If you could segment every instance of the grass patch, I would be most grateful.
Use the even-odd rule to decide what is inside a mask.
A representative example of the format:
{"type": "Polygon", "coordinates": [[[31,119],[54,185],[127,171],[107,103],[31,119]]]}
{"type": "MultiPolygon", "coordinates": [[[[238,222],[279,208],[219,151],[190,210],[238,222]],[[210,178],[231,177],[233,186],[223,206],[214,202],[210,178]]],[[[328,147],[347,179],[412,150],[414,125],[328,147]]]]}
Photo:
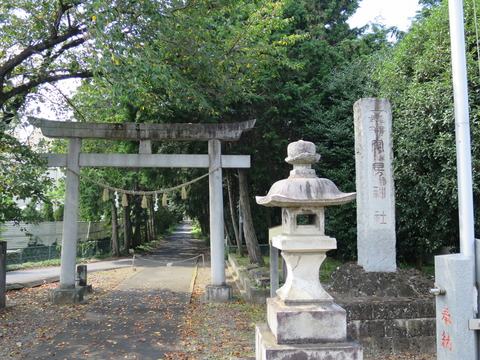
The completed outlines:
{"type": "MultiPolygon", "coordinates": [[[[248,254],[244,254],[247,255],[242,257],[238,254],[239,253],[233,252],[228,253],[236,260],[237,264],[241,267],[246,267],[250,265],[251,265],[250,261],[248,257],[248,254]]],[[[262,267],[269,269],[270,264],[270,260],[269,256],[263,256],[264,264],[262,267]]]]}
{"type": "Polygon", "coordinates": [[[210,242],[210,238],[208,234],[205,234],[201,231],[200,227],[193,227],[193,228],[190,232],[193,236],[194,238],[202,240],[206,246],[209,246],[210,242]]]}
{"type": "Polygon", "coordinates": [[[327,282],[331,281],[331,274],[333,270],[342,265],[343,265],[343,261],[337,260],[333,258],[327,257],[322,264],[320,270],[320,281],[323,282],[327,282]]]}
{"type": "MultiPolygon", "coordinates": [[[[20,264],[14,264],[8,265],[6,266],[7,270],[8,271],[12,271],[30,268],[51,267],[56,266],[60,266],[61,262],[61,259],[50,259],[52,260],[47,260],[36,262],[27,262],[20,264]]],[[[85,262],[88,259],[84,258],[77,258],[76,261],[77,264],[85,262]]]]}
{"type": "Polygon", "coordinates": [[[160,244],[164,237],[160,236],[156,239],[151,241],[135,247],[135,252],[148,252],[153,250],[157,248],[160,244]]]}
{"type": "Polygon", "coordinates": [[[60,264],[60,259],[50,259],[52,260],[48,260],[37,262],[27,262],[20,264],[15,264],[7,265],[7,271],[11,271],[28,268],[41,267],[59,266],[60,264]]]}
{"type": "Polygon", "coordinates": [[[195,228],[190,231],[190,233],[196,238],[207,240],[208,236],[204,234],[203,233],[200,228],[195,228]]]}
{"type": "Polygon", "coordinates": [[[399,263],[398,266],[401,269],[416,269],[428,275],[435,275],[435,266],[432,264],[423,264],[421,265],[421,269],[419,269],[415,266],[411,264],[403,263],[399,263]]]}

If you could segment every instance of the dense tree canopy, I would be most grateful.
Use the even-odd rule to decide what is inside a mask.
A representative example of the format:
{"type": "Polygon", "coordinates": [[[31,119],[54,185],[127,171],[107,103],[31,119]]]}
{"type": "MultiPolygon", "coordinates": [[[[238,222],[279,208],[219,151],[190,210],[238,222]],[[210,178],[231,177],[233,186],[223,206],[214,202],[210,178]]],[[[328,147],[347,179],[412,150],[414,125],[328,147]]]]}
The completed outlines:
{"type": "Polygon", "coordinates": [[[88,24],[84,14],[85,9],[82,1],[52,1],[6,0],[0,6],[0,34],[2,41],[0,49],[0,113],[2,121],[8,122],[24,104],[27,95],[37,89],[39,85],[69,78],[84,78],[93,76],[88,63],[87,47],[86,43],[89,37],[88,24]]]}
{"type": "MultiPolygon", "coordinates": [[[[175,110],[175,121],[212,121],[223,112],[231,111],[225,104],[233,98],[245,99],[254,91],[256,71],[265,68],[267,63],[282,62],[281,54],[286,44],[295,41],[297,35],[269,38],[272,31],[288,21],[277,15],[281,12],[281,2],[271,1],[248,2],[244,1],[144,1],[140,2],[120,1],[108,3],[88,0],[71,2],[58,1],[48,2],[21,1],[2,3],[0,9],[3,22],[0,30],[3,38],[0,67],[0,107],[2,120],[9,125],[25,104],[26,99],[38,90],[39,85],[68,78],[97,76],[95,81],[87,83],[76,101],[68,101],[74,108],[78,121],[114,121],[145,122],[172,121],[172,111],[175,110]]],[[[14,144],[4,136],[1,140],[3,152],[25,157],[18,141],[14,144]]],[[[31,156],[23,162],[23,168],[30,162],[36,164],[31,156]]],[[[43,189],[37,187],[34,192],[40,193],[43,189]]],[[[96,210],[102,207],[91,206],[96,210]]]]}
{"type": "Polygon", "coordinates": [[[207,122],[218,121],[222,114],[230,112],[229,104],[236,100],[247,101],[254,93],[259,76],[272,76],[276,68],[273,64],[285,63],[287,59],[284,55],[285,46],[300,37],[294,34],[272,37],[273,31],[286,25],[289,21],[281,17],[282,1],[181,1],[161,2],[154,0],[133,3],[121,1],[110,4],[95,2],[91,10],[94,21],[95,54],[99,60],[94,70],[107,82],[105,86],[111,89],[113,96],[120,102],[139,110],[140,121],[161,122],[175,114],[176,121],[196,121],[207,122]],[[182,112],[188,115],[188,119],[179,116],[182,112]]]}
{"type": "MultiPolygon", "coordinates": [[[[2,46],[0,50],[0,115],[4,124],[11,121],[42,84],[73,77],[85,78],[74,98],[69,100],[76,121],[139,122],[233,122],[256,119],[256,129],[242,137],[241,142],[224,144],[223,153],[252,155],[252,167],[247,174],[226,170],[226,203],[226,218],[230,235],[238,217],[239,179],[248,181],[248,194],[242,187],[243,206],[251,205],[254,225],[260,241],[265,240],[268,227],[279,223],[279,211],[256,206],[252,195],[264,195],[275,181],[287,177],[290,169],[284,161],[287,143],[301,139],[313,141],[322,157],[317,167],[317,175],[331,179],[344,191],[355,191],[353,117],[353,103],[360,97],[390,97],[394,111],[395,170],[399,255],[409,261],[413,253],[422,254],[434,251],[441,245],[456,245],[458,229],[455,152],[447,4],[438,0],[421,0],[423,8],[412,28],[405,35],[393,29],[372,25],[368,34],[362,29],[351,29],[346,22],[358,7],[358,0],[289,0],[275,1],[217,0],[197,1],[128,0],[42,1],[22,0],[0,4],[2,46]],[[386,41],[392,33],[398,37],[396,43],[386,41]]],[[[19,182],[16,175],[26,179],[39,178],[35,159],[20,143],[2,132],[2,162],[8,165],[0,171],[2,187],[0,205],[0,222],[7,217],[18,218],[18,209],[12,212],[13,197],[42,197],[43,181],[19,182]],[[16,164],[22,164],[22,174],[16,164]]],[[[159,170],[89,169],[88,176],[119,188],[145,190],[171,187],[201,174],[204,170],[159,170]]],[[[479,85],[478,46],[471,0],[466,0],[465,5],[475,180],[475,200],[479,201],[478,177],[480,166],[478,101],[479,85]]],[[[340,256],[354,258],[356,233],[354,204],[327,210],[327,232],[338,238],[340,256]]],[[[187,201],[179,201],[179,194],[171,194],[169,208],[176,213],[183,212],[200,220],[204,231],[208,230],[208,196],[203,183],[190,186],[187,201]]],[[[83,180],[81,217],[88,219],[110,216],[112,203],[101,202],[100,188],[83,180]]],[[[84,141],[83,152],[138,152],[138,143],[84,141]]],[[[155,143],[151,145],[153,153],[206,153],[206,145],[201,143],[155,143]]],[[[140,199],[132,197],[125,211],[131,213],[133,222],[141,220],[148,211],[140,208],[140,199]]]]}
{"type": "Polygon", "coordinates": [[[0,3],[0,150],[0,182],[2,186],[0,193],[0,223],[9,220],[19,221],[28,219],[18,206],[15,200],[22,199],[31,199],[32,205],[46,197],[47,183],[44,176],[45,169],[43,164],[29,147],[11,135],[14,125],[18,120],[19,111],[24,107],[27,97],[35,95],[37,89],[44,84],[53,83],[63,79],[92,77],[93,73],[89,69],[86,43],[89,37],[88,26],[88,18],[85,22],[84,9],[81,1],[70,2],[56,1],[30,1],[26,0],[14,1],[7,0],[0,3]]]}
{"type": "MultiPolygon", "coordinates": [[[[383,59],[379,67],[378,79],[381,84],[381,95],[391,99],[394,112],[395,179],[396,183],[398,238],[400,253],[404,258],[409,258],[416,253],[419,259],[423,254],[433,252],[442,245],[458,247],[458,218],[454,116],[448,9],[447,2],[443,1],[440,5],[433,6],[424,11],[411,29],[395,47],[393,52],[383,59]]],[[[472,1],[464,1],[471,117],[472,148],[476,204],[480,199],[479,184],[480,156],[478,144],[480,139],[479,108],[478,96],[479,92],[478,39],[475,34],[475,21],[472,1]]],[[[475,217],[478,231],[480,213],[477,206],[475,217]]]]}
{"type": "MultiPolygon", "coordinates": [[[[143,1],[131,6],[123,2],[106,5],[94,2],[91,17],[94,22],[94,51],[98,62],[94,68],[97,75],[93,81],[86,82],[80,89],[74,100],[76,118],[82,121],[91,120],[141,122],[210,122],[241,121],[246,119],[233,115],[237,110],[233,105],[249,103],[258,96],[258,83],[264,78],[275,77],[280,66],[292,69],[298,68],[298,64],[286,56],[287,46],[301,39],[302,35],[279,32],[291,21],[282,16],[282,2],[272,1],[201,1],[160,3],[156,1],[143,1]]],[[[135,187],[162,188],[171,186],[193,178],[199,171],[148,170],[134,176],[137,180],[135,187]]],[[[203,230],[208,231],[208,194],[202,186],[199,191],[190,191],[189,199],[183,208],[188,214],[200,219],[203,230]]],[[[183,144],[153,143],[153,152],[193,153],[206,152],[205,144],[189,143],[183,144]]],[[[138,151],[138,145],[131,144],[129,151],[138,151]]]]}
{"type": "MultiPolygon", "coordinates": [[[[293,19],[283,31],[305,35],[303,40],[289,46],[289,58],[302,64],[300,69],[282,68],[278,77],[265,80],[262,84],[262,93],[257,102],[241,107],[243,111],[258,119],[257,129],[246,144],[253,159],[253,165],[250,174],[252,193],[264,196],[274,181],[287,177],[291,167],[284,162],[288,143],[301,139],[314,142],[322,157],[316,167],[318,176],[331,178],[344,191],[355,191],[353,119],[353,103],[360,97],[373,95],[368,77],[369,56],[373,56],[387,45],[386,37],[390,30],[378,27],[376,33],[359,37],[360,29],[350,29],[346,21],[356,8],[357,2],[332,1],[328,2],[292,1],[287,3],[284,16],[293,19]]],[[[356,228],[354,207],[350,205],[327,210],[327,232],[338,238],[340,252],[349,258],[355,256],[356,228]]],[[[256,226],[259,236],[267,236],[267,227],[280,224],[279,210],[258,207],[256,211],[260,212],[256,226]]]]}
{"type": "MultiPolygon", "coordinates": [[[[54,34],[74,28],[80,31],[70,40],[39,53],[31,72],[17,70],[28,80],[28,75],[54,69],[54,59],[65,68],[64,76],[74,76],[79,69],[96,76],[83,84],[72,103],[77,121],[142,122],[226,122],[257,118],[257,129],[238,144],[225,144],[226,153],[248,153],[252,155],[253,167],[249,174],[250,196],[265,193],[274,181],[286,176],[289,170],[283,160],[287,143],[302,138],[317,142],[323,152],[332,150],[332,157],[326,160],[336,166],[339,162],[333,159],[340,143],[348,138],[348,117],[342,117],[340,109],[349,107],[341,104],[334,118],[328,115],[334,98],[348,82],[342,74],[338,82],[333,74],[341,74],[354,59],[377,51],[382,43],[382,36],[358,38],[359,30],[349,28],[346,21],[359,5],[357,0],[341,1],[169,1],[146,0],[141,2],[117,1],[108,3],[92,0],[66,5],[61,2],[44,8],[25,2],[4,9],[25,16],[32,13],[45,19],[44,29],[54,29],[49,32],[33,32],[40,43],[59,36],[54,34]],[[330,122],[339,122],[336,141],[325,141],[325,134],[331,133],[330,122]],[[73,51],[75,43],[84,45],[73,51]],[[43,63],[52,67],[39,66],[43,63]]],[[[121,187],[162,187],[190,179],[196,172],[161,171],[145,171],[143,175],[118,174],[117,170],[95,170],[96,178],[117,179],[115,185],[121,187]]],[[[184,210],[206,222],[208,212],[206,195],[201,186],[195,191],[193,186],[184,210]]],[[[85,207],[81,212],[85,218],[100,216],[105,206],[94,206],[98,188],[82,192],[85,207]]],[[[204,144],[158,144],[153,145],[154,152],[205,152],[204,144]]],[[[264,239],[267,226],[278,221],[269,211],[254,205],[255,219],[259,236],[264,239]]],[[[108,144],[112,152],[136,152],[136,144],[108,144]]],[[[96,151],[107,144],[87,142],[83,151],[96,151]]],[[[345,176],[333,180],[354,179],[352,168],[345,172],[345,176]]],[[[232,189],[236,189],[236,174],[230,174],[232,189]]],[[[232,201],[238,201],[238,190],[233,190],[232,201]]],[[[326,171],[331,175],[336,173],[333,166],[326,171]]],[[[343,147],[354,146],[348,140],[343,147]]],[[[33,84],[24,95],[35,89],[33,84]]],[[[26,99],[18,96],[19,104],[26,99]]],[[[353,98],[344,98],[346,104],[353,98]]]]}
{"type": "Polygon", "coordinates": [[[45,190],[52,184],[44,175],[44,169],[38,165],[43,163],[38,159],[38,155],[27,146],[20,144],[17,139],[3,131],[4,125],[0,123],[0,225],[6,221],[13,221],[17,222],[27,220],[36,220],[28,215],[17,205],[19,200],[28,201],[34,206],[45,201],[45,190]]]}

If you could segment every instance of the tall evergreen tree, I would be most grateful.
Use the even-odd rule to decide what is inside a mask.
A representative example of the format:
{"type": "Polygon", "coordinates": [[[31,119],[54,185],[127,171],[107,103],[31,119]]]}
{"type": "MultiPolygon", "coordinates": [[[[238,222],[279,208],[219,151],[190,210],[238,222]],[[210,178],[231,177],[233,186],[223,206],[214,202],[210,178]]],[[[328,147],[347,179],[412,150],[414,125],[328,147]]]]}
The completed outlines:
{"type": "MultiPolygon", "coordinates": [[[[378,26],[374,26],[374,33],[362,34],[363,29],[350,29],[346,21],[355,11],[358,5],[357,1],[288,1],[284,11],[284,17],[291,19],[287,27],[282,30],[290,34],[302,34],[302,40],[290,45],[288,54],[291,60],[302,64],[296,69],[281,67],[258,84],[258,97],[250,103],[231,106],[238,111],[233,115],[257,118],[256,130],[243,139],[244,150],[252,153],[253,165],[249,174],[252,193],[263,196],[275,181],[287,177],[291,168],[284,161],[288,143],[301,139],[315,142],[322,157],[317,167],[317,175],[332,179],[344,191],[355,191],[353,116],[353,104],[358,98],[373,95],[375,89],[369,78],[372,67],[368,56],[373,56],[389,46],[387,35],[393,30],[378,26]]],[[[327,231],[338,237],[341,256],[351,259],[356,253],[356,219],[354,205],[327,210],[327,231]]],[[[265,209],[258,206],[254,208],[257,232],[265,240],[268,227],[280,223],[280,212],[276,209],[265,209]]]]}
{"type": "MultiPolygon", "coordinates": [[[[414,25],[380,66],[378,79],[382,87],[382,95],[391,99],[394,113],[395,175],[397,202],[397,241],[400,255],[406,260],[410,260],[414,255],[420,265],[424,255],[433,252],[442,246],[458,247],[458,217],[454,117],[448,5],[446,1],[430,1],[427,9],[421,13],[414,25]]],[[[470,105],[473,167],[474,174],[474,200],[477,204],[480,200],[479,182],[480,154],[478,144],[480,137],[478,94],[480,87],[478,47],[479,43],[476,31],[476,19],[472,1],[466,0],[464,5],[470,105]]],[[[475,207],[476,231],[479,231],[480,209],[475,207]]]]}

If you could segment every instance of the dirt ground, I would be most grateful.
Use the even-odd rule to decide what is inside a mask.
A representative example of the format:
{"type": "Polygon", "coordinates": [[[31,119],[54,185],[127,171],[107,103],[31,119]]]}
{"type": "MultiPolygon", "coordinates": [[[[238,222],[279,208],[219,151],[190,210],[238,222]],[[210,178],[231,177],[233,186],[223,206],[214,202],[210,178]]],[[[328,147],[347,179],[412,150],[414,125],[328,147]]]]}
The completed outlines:
{"type": "Polygon", "coordinates": [[[89,282],[95,289],[88,303],[80,305],[66,305],[60,306],[52,304],[49,299],[50,290],[57,287],[59,283],[49,283],[35,288],[7,291],[7,308],[0,315],[0,359],[21,359],[25,358],[22,353],[39,343],[47,342],[57,334],[65,329],[70,322],[84,317],[90,304],[113,289],[123,281],[133,275],[131,267],[89,274],[89,282]]]}
{"type": "MultiPolygon", "coordinates": [[[[181,330],[178,348],[165,358],[167,359],[186,360],[201,359],[205,360],[253,357],[255,348],[254,335],[254,324],[265,322],[265,306],[246,303],[240,297],[234,302],[223,304],[205,304],[201,299],[205,285],[210,283],[210,268],[198,269],[191,303],[185,315],[185,322],[181,330]]],[[[119,269],[89,274],[89,283],[93,285],[94,292],[87,304],[66,306],[53,305],[49,300],[49,291],[59,284],[47,284],[37,287],[7,292],[7,309],[0,313],[0,359],[25,359],[24,353],[36,344],[47,342],[57,333],[65,330],[69,323],[84,317],[92,303],[113,290],[120,283],[133,275],[132,268],[119,269]]],[[[403,354],[394,356],[370,358],[365,360],[435,360],[434,355],[403,354]]]]}

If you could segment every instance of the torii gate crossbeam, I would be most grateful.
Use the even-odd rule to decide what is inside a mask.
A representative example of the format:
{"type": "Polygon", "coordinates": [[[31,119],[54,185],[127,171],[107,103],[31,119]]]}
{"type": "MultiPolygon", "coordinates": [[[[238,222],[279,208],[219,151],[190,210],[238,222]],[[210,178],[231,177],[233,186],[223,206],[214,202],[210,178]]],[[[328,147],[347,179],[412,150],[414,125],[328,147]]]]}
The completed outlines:
{"type": "Polygon", "coordinates": [[[250,157],[245,155],[221,155],[221,141],[237,141],[243,132],[253,128],[255,120],[229,124],[150,124],[62,122],[31,118],[31,124],[40,127],[44,136],[56,138],[69,138],[68,154],[47,154],[48,166],[67,167],[67,174],[61,261],[60,286],[53,292],[52,301],[59,304],[82,302],[83,292],[75,287],[75,268],[77,236],[79,186],[79,175],[81,166],[148,167],[209,167],[211,263],[211,284],[206,286],[205,300],[215,302],[229,301],[232,297],[232,289],[226,282],[224,255],[224,240],[222,174],[222,168],[250,168],[250,157]],[[80,152],[83,138],[117,140],[137,140],[141,142],[140,154],[85,154],[80,152]],[[208,141],[208,155],[162,155],[149,153],[150,140],[163,141],[177,141],[181,140],[208,141]]]}

